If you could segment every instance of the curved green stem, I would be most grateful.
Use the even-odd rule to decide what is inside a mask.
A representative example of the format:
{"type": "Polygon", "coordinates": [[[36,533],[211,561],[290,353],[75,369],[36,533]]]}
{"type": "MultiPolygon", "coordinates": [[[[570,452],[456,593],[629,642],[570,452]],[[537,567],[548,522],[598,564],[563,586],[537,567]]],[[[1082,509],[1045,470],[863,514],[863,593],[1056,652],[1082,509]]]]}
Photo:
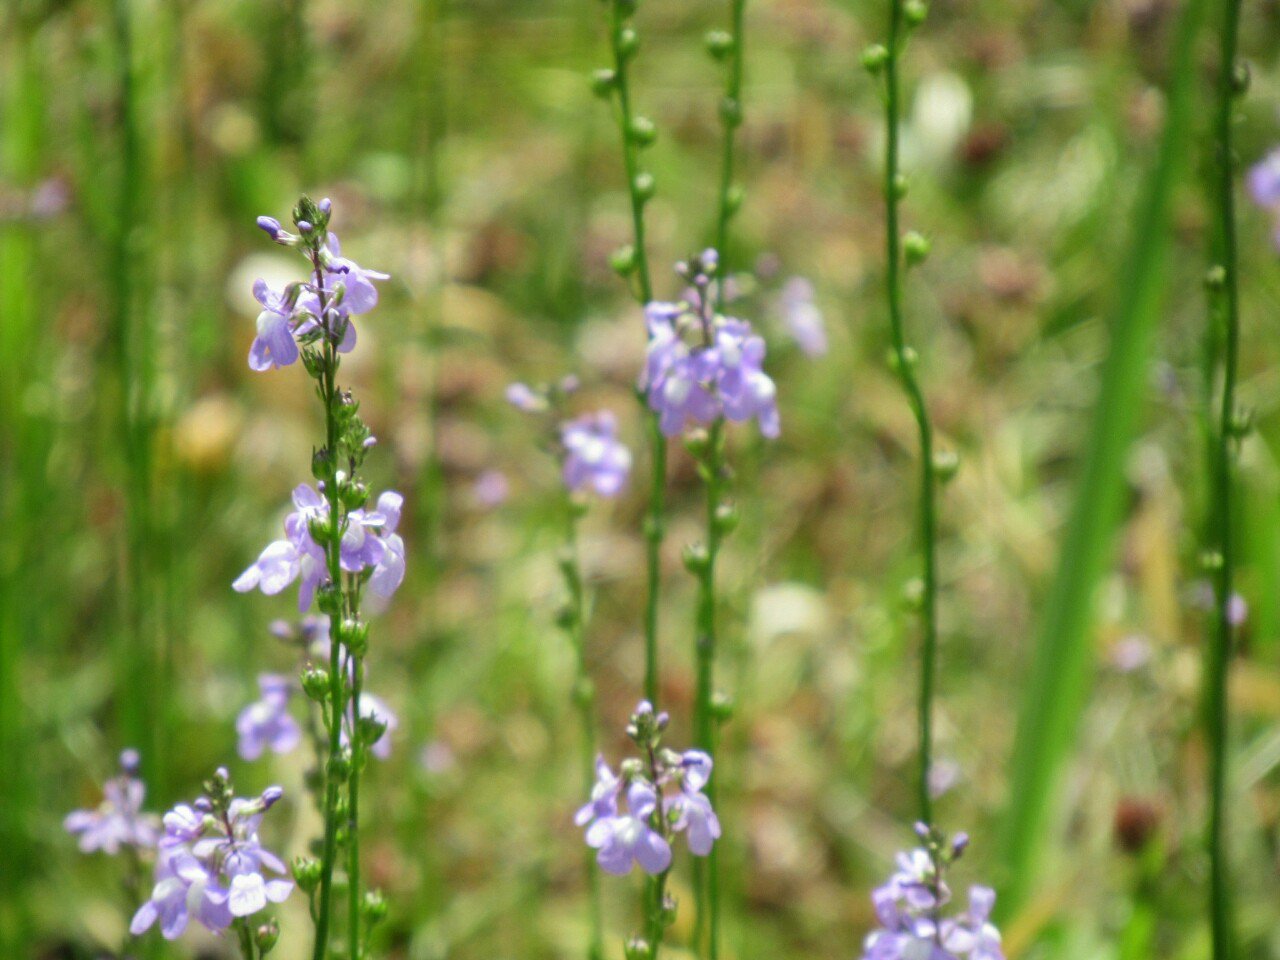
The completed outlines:
{"type": "Polygon", "coordinates": [[[1211,323],[1223,325],[1225,336],[1220,404],[1213,456],[1211,542],[1217,557],[1213,633],[1207,648],[1204,681],[1204,722],[1210,755],[1208,775],[1209,804],[1206,840],[1210,862],[1209,908],[1214,960],[1229,960],[1234,954],[1231,894],[1224,822],[1229,721],[1228,680],[1234,633],[1230,611],[1234,577],[1232,469],[1236,387],[1239,344],[1239,294],[1234,199],[1233,102],[1237,92],[1235,84],[1240,0],[1224,0],[1221,29],[1219,76],[1214,127],[1216,160],[1214,181],[1215,229],[1213,280],[1211,298],[1211,323]]]}
{"type": "MultiPolygon", "coordinates": [[[[571,499],[567,505],[563,552],[560,565],[567,595],[564,624],[576,658],[576,675],[573,700],[579,712],[582,731],[581,746],[581,761],[584,796],[590,796],[595,780],[596,741],[591,680],[586,659],[586,598],[581,570],[577,533],[579,510],[571,499]]],[[[589,929],[588,960],[602,960],[604,955],[603,936],[603,914],[599,870],[594,851],[588,848],[585,855],[585,870],[589,894],[589,929]]]]}
{"type": "Polygon", "coordinates": [[[900,110],[899,57],[905,41],[904,0],[890,0],[890,24],[884,65],[886,138],[883,188],[886,205],[886,292],[895,367],[917,424],[920,451],[920,483],[918,518],[921,543],[923,591],[921,600],[922,646],[918,709],[918,755],[917,790],[921,821],[932,825],[932,802],[928,783],[932,757],[932,705],[935,682],[937,635],[936,514],[936,482],[933,452],[933,430],[924,396],[915,373],[916,354],[906,343],[902,302],[902,280],[903,260],[899,221],[900,186],[899,159],[899,114],[900,110]]]}
{"type": "MultiPolygon", "coordinates": [[[[360,728],[360,702],[363,677],[363,657],[352,652],[351,657],[351,705],[352,729],[350,735],[352,758],[348,783],[347,864],[348,886],[348,939],[350,960],[360,960],[362,954],[360,947],[360,871],[359,848],[359,798],[360,776],[365,754],[363,739],[360,728]]],[[[352,598],[354,603],[356,595],[353,587],[352,598]]]]}

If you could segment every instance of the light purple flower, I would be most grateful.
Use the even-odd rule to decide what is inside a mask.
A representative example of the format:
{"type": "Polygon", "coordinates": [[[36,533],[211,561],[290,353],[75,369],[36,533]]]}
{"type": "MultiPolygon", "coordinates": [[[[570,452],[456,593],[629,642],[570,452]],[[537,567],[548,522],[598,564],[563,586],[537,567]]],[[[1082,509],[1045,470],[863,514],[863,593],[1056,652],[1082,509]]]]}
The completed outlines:
{"type": "Polygon", "coordinates": [[[654,876],[663,872],[671,865],[672,852],[668,841],[650,825],[649,820],[656,808],[657,796],[652,785],[637,779],[627,790],[628,813],[593,820],[586,833],[586,843],[597,851],[597,862],[605,872],[615,875],[625,875],[631,871],[633,863],[637,863],[646,872],[654,876]]]}
{"type": "Polygon", "coordinates": [[[339,239],[333,232],[328,232],[325,264],[327,287],[333,292],[339,282],[344,286],[344,293],[340,306],[354,315],[366,313],[373,309],[378,301],[378,292],[372,281],[382,281],[390,279],[389,274],[362,268],[352,260],[342,257],[339,239]]]}
{"type": "Polygon", "coordinates": [[[120,756],[121,774],[104,784],[102,801],[96,809],[74,811],[64,819],[64,828],[70,833],[79,837],[78,846],[83,853],[99,851],[112,855],[117,854],[122,847],[133,847],[139,849],[155,847],[159,837],[159,820],[155,815],[142,812],[146,786],[137,778],[138,756],[136,751],[126,750],[120,756]]]}
{"type": "Polygon", "coordinates": [[[216,934],[225,931],[237,918],[255,914],[271,902],[280,903],[290,895],[294,883],[281,877],[287,872],[282,861],[261,845],[257,830],[264,814],[284,793],[279,787],[271,787],[257,798],[235,798],[224,808],[215,808],[206,797],[191,805],[180,805],[164,817],[165,835],[160,842],[154,885],[149,899],[135,912],[129,931],[138,936],[159,921],[162,935],[170,940],[180,937],[192,919],[216,934]]]}
{"type": "Polygon", "coordinates": [[[781,432],[776,400],[776,385],[763,370],[766,349],[763,339],[753,333],[749,324],[739,319],[719,316],[706,316],[685,304],[654,303],[645,307],[650,336],[645,368],[639,380],[639,388],[646,393],[649,407],[659,414],[660,427],[665,436],[677,436],[691,423],[708,427],[722,417],[735,422],[756,419],[762,434],[773,439],[781,432]]]}
{"type": "Polygon", "coordinates": [[[505,474],[495,469],[485,471],[477,477],[472,487],[472,495],[477,505],[483,508],[490,509],[496,508],[505,502],[509,495],[510,486],[505,474]]]}
{"type": "Polygon", "coordinates": [[[999,930],[989,921],[995,900],[995,891],[988,887],[976,885],[969,889],[969,911],[957,920],[944,922],[942,929],[944,946],[953,954],[966,956],[971,960],[1004,960],[999,930]]]}
{"type": "Polygon", "coordinates": [[[617,814],[617,799],[621,789],[622,779],[615,775],[602,755],[598,755],[596,761],[596,781],[592,789],[591,799],[579,809],[575,816],[575,823],[581,827],[586,827],[595,820],[611,818],[617,814]]]}
{"type": "Polygon", "coordinates": [[[258,680],[261,698],[243,709],[237,718],[238,752],[243,759],[251,761],[259,758],[266,748],[277,754],[284,754],[293,750],[301,740],[301,729],[287,710],[293,690],[291,681],[287,677],[274,674],[260,674],[258,680]]]}
{"type": "Polygon", "coordinates": [[[560,436],[564,451],[562,475],[566,487],[574,493],[588,486],[602,497],[614,497],[625,488],[632,462],[631,454],[627,447],[616,438],[617,428],[616,418],[608,410],[582,416],[561,425],[560,436]]]}
{"type": "Polygon", "coordinates": [[[827,354],[828,344],[823,316],[816,304],[812,284],[802,277],[793,277],[784,285],[779,298],[779,305],[784,325],[802,352],[812,359],[827,354]]]}
{"type": "Polygon", "coordinates": [[[521,382],[515,382],[506,387],[505,396],[507,402],[522,412],[531,413],[543,412],[549,408],[549,403],[546,396],[534,390],[526,384],[521,382]]]}
{"type": "Polygon", "coordinates": [[[713,766],[713,761],[710,755],[700,750],[688,750],[682,756],[678,773],[680,780],[680,792],[664,801],[664,810],[670,819],[672,832],[686,832],[686,838],[690,851],[697,856],[708,856],[715,840],[721,836],[720,824],[708,798],[701,792],[710,779],[713,766]]]}
{"type": "Polygon", "coordinates": [[[254,281],[253,294],[263,308],[257,319],[257,334],[250,348],[249,367],[257,372],[290,365],[298,359],[299,351],[293,333],[295,304],[283,294],[272,290],[263,279],[258,279],[254,281]]]}
{"type": "MultiPolygon", "coordinates": [[[[244,593],[258,587],[267,596],[279,593],[295,580],[300,580],[299,609],[304,612],[311,606],[317,586],[328,577],[326,552],[312,537],[310,526],[313,521],[327,521],[329,516],[328,502],[315,488],[303,483],[293,491],[294,510],[285,519],[285,539],[274,541],[263,550],[258,559],[233,582],[233,589],[244,593]]],[[[390,596],[404,579],[404,542],[396,532],[404,497],[390,490],[380,495],[375,511],[359,509],[348,512],[340,550],[340,565],[345,572],[356,573],[371,569],[370,586],[374,593],[384,597],[390,596]]]]}

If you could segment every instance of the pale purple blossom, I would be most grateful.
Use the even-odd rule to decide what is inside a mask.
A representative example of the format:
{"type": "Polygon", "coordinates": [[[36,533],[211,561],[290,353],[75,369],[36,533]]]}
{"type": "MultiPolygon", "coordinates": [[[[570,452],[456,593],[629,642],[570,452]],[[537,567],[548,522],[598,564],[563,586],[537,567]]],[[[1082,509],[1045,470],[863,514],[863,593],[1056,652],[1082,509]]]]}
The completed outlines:
{"type": "Polygon", "coordinates": [[[1252,167],[1247,174],[1247,188],[1254,202],[1272,215],[1274,223],[1273,241],[1280,247],[1280,148],[1276,148],[1252,167]]]}
{"type": "Polygon", "coordinates": [[[301,728],[287,710],[293,691],[293,685],[289,678],[275,674],[261,674],[258,678],[260,698],[243,709],[237,717],[238,751],[242,758],[249,761],[256,760],[268,749],[277,754],[284,754],[293,750],[301,740],[301,728]]]}
{"type": "Polygon", "coordinates": [[[138,753],[133,750],[124,750],[120,757],[120,774],[103,785],[103,800],[95,809],[74,811],[64,819],[64,829],[77,836],[79,849],[85,853],[100,851],[114,856],[123,847],[142,849],[155,847],[159,837],[159,817],[142,811],[145,795],[145,785],[137,776],[139,764],[138,753]]]}
{"type": "MultiPolygon", "coordinates": [[[[324,549],[312,536],[311,523],[329,521],[328,501],[313,487],[302,483],[293,492],[294,511],[285,518],[285,538],[271,543],[263,550],[258,559],[232,583],[237,592],[247,592],[257,587],[266,595],[278,594],[295,580],[299,580],[299,609],[304,612],[311,606],[317,586],[327,578],[327,557],[324,549]]],[[[340,551],[340,566],[343,571],[355,574],[371,569],[370,588],[377,596],[390,597],[403,580],[405,567],[403,539],[396,533],[404,498],[391,490],[380,495],[375,510],[353,509],[346,516],[340,551]]]]}
{"type": "Polygon", "coordinates": [[[589,487],[599,495],[608,498],[616,496],[625,488],[631,467],[632,459],[630,451],[617,437],[617,422],[613,414],[607,410],[584,415],[560,425],[560,439],[564,451],[562,473],[564,485],[573,493],[589,487]]]}
{"type": "Polygon", "coordinates": [[[601,755],[596,758],[596,779],[592,789],[591,799],[579,809],[575,816],[575,824],[584,828],[596,820],[609,818],[617,815],[617,800],[622,784],[621,778],[613,773],[604,757],[601,755]]]}
{"type": "Polygon", "coordinates": [[[536,391],[527,384],[520,382],[515,382],[506,387],[505,396],[507,402],[517,409],[527,413],[536,413],[545,411],[550,406],[545,395],[536,391]]]}
{"type": "Polygon", "coordinates": [[[507,500],[510,490],[510,484],[505,474],[499,470],[493,469],[482,472],[475,480],[472,486],[472,495],[476,504],[480,507],[487,509],[492,509],[501,505],[507,500]]]}
{"type": "MultiPolygon", "coordinates": [[[[225,798],[200,798],[192,805],[179,805],[165,817],[165,835],[160,841],[153,892],[133,916],[129,932],[138,936],[158,922],[165,940],[178,938],[193,920],[216,934],[224,931],[238,918],[254,915],[269,904],[285,901],[293,889],[293,882],[283,878],[287,871],[283,862],[261,844],[257,830],[266,811],[284,794],[279,787],[271,787],[257,798],[232,798],[225,798]]],[[[225,771],[219,771],[214,783],[226,786],[225,771]]]]}
{"type": "Polygon", "coordinates": [[[586,833],[586,843],[597,851],[597,862],[605,872],[615,875],[624,875],[630,872],[634,863],[653,876],[665,871],[671,865],[672,851],[668,841],[649,823],[657,804],[657,796],[652,786],[642,780],[635,780],[627,790],[627,813],[593,820],[586,833]]]}
{"type": "Polygon", "coordinates": [[[803,277],[792,277],[783,287],[779,297],[779,307],[784,326],[802,352],[812,359],[827,354],[828,344],[823,314],[816,304],[812,284],[803,277]]]}
{"type": "Polygon", "coordinates": [[[775,382],[763,371],[766,345],[746,321],[714,312],[709,282],[717,261],[714,250],[707,250],[691,267],[682,263],[677,269],[695,285],[680,303],[650,302],[645,309],[649,338],[646,361],[637,386],[645,393],[649,407],[658,414],[661,431],[667,436],[678,436],[690,423],[706,427],[722,418],[737,422],[755,419],[764,437],[778,437],[780,429],[775,382]]]}

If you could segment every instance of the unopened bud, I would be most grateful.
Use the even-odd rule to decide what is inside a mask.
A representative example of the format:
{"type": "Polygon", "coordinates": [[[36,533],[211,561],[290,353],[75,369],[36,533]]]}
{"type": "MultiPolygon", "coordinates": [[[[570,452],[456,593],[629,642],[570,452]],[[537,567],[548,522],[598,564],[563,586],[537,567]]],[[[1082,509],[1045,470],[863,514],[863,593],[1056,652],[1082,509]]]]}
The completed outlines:
{"type": "Polygon", "coordinates": [[[878,74],[884,69],[889,57],[889,52],[885,46],[877,43],[864,48],[861,59],[863,67],[872,74],[878,74]]]}
{"type": "Polygon", "coordinates": [[[637,259],[635,249],[630,245],[625,245],[615,250],[610,256],[610,265],[615,272],[624,277],[634,272],[637,266],[637,259]]]}
{"type": "Polygon", "coordinates": [[[708,53],[716,60],[722,60],[733,50],[734,40],[731,34],[720,30],[711,30],[704,36],[704,44],[708,53]]]}
{"type": "Polygon", "coordinates": [[[903,252],[907,266],[914,266],[924,262],[930,253],[931,245],[928,239],[916,231],[908,231],[903,238],[903,252]]]}

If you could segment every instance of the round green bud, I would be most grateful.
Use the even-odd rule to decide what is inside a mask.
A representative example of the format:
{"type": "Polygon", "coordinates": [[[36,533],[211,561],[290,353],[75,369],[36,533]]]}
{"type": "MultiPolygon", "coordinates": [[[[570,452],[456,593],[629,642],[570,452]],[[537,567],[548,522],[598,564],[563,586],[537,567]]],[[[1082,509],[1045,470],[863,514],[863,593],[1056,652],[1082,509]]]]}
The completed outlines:
{"type": "Polygon", "coordinates": [[[1221,552],[1214,550],[1206,550],[1200,556],[1200,565],[1203,570],[1208,571],[1216,571],[1222,568],[1224,560],[1221,552]]]}
{"type": "Polygon", "coordinates": [[[1242,439],[1250,433],[1254,426],[1254,409],[1245,407],[1238,407],[1231,415],[1227,427],[1229,435],[1235,439],[1242,439]]]}
{"type": "Polygon", "coordinates": [[[730,33],[720,30],[711,30],[705,35],[704,40],[705,49],[715,60],[723,60],[734,48],[734,39],[730,33]]]}
{"type": "Polygon", "coordinates": [[[322,870],[322,865],[320,861],[313,857],[298,856],[293,863],[293,876],[299,887],[304,893],[310,893],[316,889],[321,878],[322,870]]]}
{"type": "Polygon", "coordinates": [[[861,57],[863,67],[872,74],[878,74],[883,70],[889,58],[889,50],[882,44],[876,43],[865,48],[861,57]]]}
{"type": "Polygon", "coordinates": [[[619,34],[618,43],[618,53],[624,59],[628,59],[635,55],[639,48],[639,39],[634,29],[628,27],[623,29],[619,34]]]}
{"type": "Polygon", "coordinates": [[[732,532],[738,525],[740,518],[739,512],[735,505],[724,502],[717,507],[714,516],[714,521],[717,532],[723,536],[732,532]]]}
{"type": "Polygon", "coordinates": [[[360,509],[367,503],[369,496],[368,488],[361,481],[343,483],[339,489],[339,495],[344,507],[350,510],[360,509]]]}
{"type": "Polygon", "coordinates": [[[384,897],[379,890],[369,890],[364,895],[360,909],[367,922],[372,925],[382,921],[387,916],[388,906],[384,897]]]}
{"type": "Polygon", "coordinates": [[[575,705],[581,708],[590,707],[595,698],[595,687],[593,681],[587,677],[581,677],[575,683],[572,690],[572,695],[575,705]]]}
{"type": "Polygon", "coordinates": [[[331,582],[320,587],[317,593],[317,604],[321,612],[333,617],[337,616],[341,612],[342,596],[340,589],[331,582]]]}
{"type": "Polygon", "coordinates": [[[895,198],[900,200],[906,197],[908,192],[909,186],[908,178],[903,173],[897,173],[893,179],[892,188],[895,198]]]}
{"type": "Polygon", "coordinates": [[[656,189],[655,181],[652,175],[647,172],[643,172],[636,175],[633,181],[633,189],[636,195],[642,202],[646,202],[654,196],[656,189]]]}
{"type": "Polygon", "coordinates": [[[1242,96],[1248,91],[1251,81],[1251,71],[1249,65],[1246,61],[1240,60],[1234,66],[1232,72],[1232,92],[1234,96],[1242,96]]]}
{"type": "Polygon", "coordinates": [[[309,665],[301,674],[301,685],[308,698],[318,703],[323,703],[329,694],[330,680],[329,674],[326,670],[309,665]]]}
{"type": "Polygon", "coordinates": [[[351,756],[350,751],[344,749],[333,755],[327,761],[326,768],[330,778],[340,781],[344,781],[349,777],[351,770],[351,756]]]}
{"type": "Polygon", "coordinates": [[[951,481],[957,474],[960,463],[958,455],[952,450],[939,450],[934,452],[933,459],[934,470],[939,481],[945,483],[951,481]]]}
{"type": "Polygon", "coordinates": [[[930,253],[931,245],[928,239],[916,231],[908,231],[903,237],[903,249],[905,260],[908,266],[914,266],[923,263],[930,253]]]}
{"type": "Polygon", "coordinates": [[[333,476],[333,457],[326,448],[313,451],[312,462],[312,474],[315,479],[326,482],[333,476]]]}
{"type": "Polygon", "coordinates": [[[613,270],[621,276],[627,276],[634,272],[637,266],[637,259],[635,248],[629,244],[616,249],[610,256],[610,264],[613,270]]]}
{"type": "Polygon", "coordinates": [[[599,97],[604,98],[611,96],[616,88],[617,80],[617,74],[613,69],[601,68],[593,72],[592,79],[592,89],[594,94],[599,97]]]}
{"type": "Polygon", "coordinates": [[[903,584],[901,598],[904,608],[913,611],[918,611],[922,609],[925,591],[923,578],[914,577],[909,579],[903,584]]]}
{"type": "Polygon", "coordinates": [[[1204,283],[1207,289],[1214,291],[1220,290],[1225,287],[1227,276],[1225,267],[1220,264],[1212,264],[1206,271],[1204,278],[1204,283]]]}
{"type": "Polygon", "coordinates": [[[734,128],[742,124],[743,113],[740,101],[731,97],[726,97],[721,100],[719,111],[722,122],[728,127],[734,128]]]}
{"type": "Polygon", "coordinates": [[[745,188],[737,183],[729,186],[724,198],[725,208],[728,214],[732,215],[736,214],[743,204],[745,197],[745,188]]]}
{"type": "Polygon", "coordinates": [[[719,724],[727,723],[732,718],[735,707],[733,699],[721,691],[716,691],[711,697],[710,711],[712,718],[719,724]]]}
{"type": "Polygon", "coordinates": [[[922,0],[906,0],[903,9],[903,16],[906,23],[909,27],[918,27],[924,22],[928,14],[928,5],[922,0]]]}
{"type": "Polygon", "coordinates": [[[280,930],[276,921],[272,919],[256,927],[254,938],[260,954],[265,956],[272,950],[278,941],[280,930]]]}
{"type": "Polygon", "coordinates": [[[369,628],[367,623],[355,618],[344,618],[339,625],[337,631],[339,642],[344,646],[356,657],[363,657],[367,651],[369,628]]]}
{"type": "Polygon", "coordinates": [[[627,940],[624,946],[624,954],[625,960],[649,960],[650,954],[650,947],[648,941],[644,938],[640,936],[633,936],[627,940]]]}
{"type": "Polygon", "coordinates": [[[651,119],[641,116],[635,116],[631,121],[628,131],[629,138],[640,147],[647,147],[654,143],[657,137],[657,127],[651,119]]]}
{"type": "Polygon", "coordinates": [[[709,552],[704,544],[692,544],[685,547],[682,556],[684,565],[689,572],[696,575],[701,574],[707,570],[710,561],[709,552]]]}

